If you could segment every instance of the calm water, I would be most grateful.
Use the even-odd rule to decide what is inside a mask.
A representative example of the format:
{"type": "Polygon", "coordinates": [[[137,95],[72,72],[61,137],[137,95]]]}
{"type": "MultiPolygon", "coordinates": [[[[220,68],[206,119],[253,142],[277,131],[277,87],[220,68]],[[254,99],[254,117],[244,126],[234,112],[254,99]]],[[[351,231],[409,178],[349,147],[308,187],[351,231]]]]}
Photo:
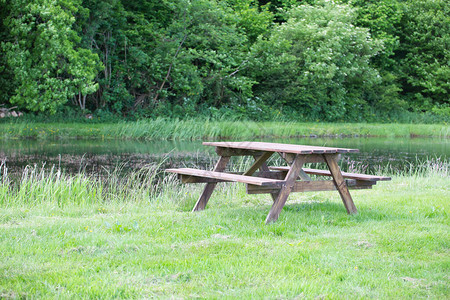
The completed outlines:
{"type": "MultiPolygon", "coordinates": [[[[28,165],[48,168],[59,167],[72,174],[81,171],[92,174],[98,174],[110,171],[118,167],[124,172],[141,168],[147,164],[163,162],[161,167],[198,166],[209,168],[217,158],[213,147],[204,146],[198,141],[193,142],[189,141],[176,142],[172,141],[155,141],[151,142],[137,141],[64,140],[47,141],[29,140],[0,140],[0,160],[5,161],[10,174],[20,174],[24,167],[28,165]]],[[[360,153],[356,154],[344,155],[341,164],[344,171],[351,165],[364,169],[370,173],[380,167],[388,165],[395,169],[405,170],[411,168],[419,162],[428,159],[448,159],[450,155],[450,140],[434,138],[303,138],[299,139],[267,139],[263,141],[324,146],[329,146],[360,149],[360,153]]]]}

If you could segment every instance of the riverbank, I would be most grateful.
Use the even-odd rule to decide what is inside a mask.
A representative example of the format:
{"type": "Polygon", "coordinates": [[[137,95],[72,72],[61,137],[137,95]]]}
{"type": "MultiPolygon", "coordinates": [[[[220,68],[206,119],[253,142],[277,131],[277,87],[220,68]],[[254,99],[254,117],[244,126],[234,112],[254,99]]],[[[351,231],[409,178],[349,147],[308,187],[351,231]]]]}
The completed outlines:
{"type": "Polygon", "coordinates": [[[0,123],[0,138],[6,139],[11,138],[61,139],[66,138],[91,139],[178,140],[235,139],[290,137],[325,137],[330,136],[355,137],[366,136],[389,137],[433,137],[448,138],[450,134],[450,126],[446,124],[385,124],[351,123],[315,123],[281,122],[226,121],[193,120],[161,119],[134,122],[100,123],[25,123],[18,122],[6,123],[0,123]]]}
{"type": "Polygon", "coordinates": [[[448,181],[448,162],[427,162],[413,174],[391,174],[394,180],[377,184],[373,190],[355,190],[351,192],[360,214],[354,216],[347,215],[338,194],[334,192],[304,193],[293,194],[276,223],[266,226],[264,220],[271,203],[267,195],[247,195],[242,184],[220,184],[206,211],[198,213],[189,212],[200,192],[198,185],[180,185],[170,176],[162,183],[156,184],[157,166],[152,166],[123,178],[111,174],[107,181],[98,181],[83,175],[65,176],[57,171],[50,173],[32,170],[22,176],[20,184],[13,187],[3,172],[0,184],[0,250],[1,256],[0,296],[7,298],[147,298],[153,297],[200,298],[293,298],[297,297],[316,298],[444,298],[449,294],[448,251],[450,245],[448,216],[450,191],[448,181]]]}

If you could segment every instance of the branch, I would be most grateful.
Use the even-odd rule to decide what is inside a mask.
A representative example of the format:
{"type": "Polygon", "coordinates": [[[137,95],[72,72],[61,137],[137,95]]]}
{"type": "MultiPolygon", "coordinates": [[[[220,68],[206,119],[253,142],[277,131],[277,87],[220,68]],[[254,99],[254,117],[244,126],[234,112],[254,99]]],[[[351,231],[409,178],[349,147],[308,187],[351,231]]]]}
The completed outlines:
{"type": "Polygon", "coordinates": [[[238,72],[239,72],[241,67],[247,62],[248,62],[248,60],[244,60],[236,69],[236,70],[231,73],[230,74],[225,76],[224,78],[227,78],[233,76],[238,72]]]}

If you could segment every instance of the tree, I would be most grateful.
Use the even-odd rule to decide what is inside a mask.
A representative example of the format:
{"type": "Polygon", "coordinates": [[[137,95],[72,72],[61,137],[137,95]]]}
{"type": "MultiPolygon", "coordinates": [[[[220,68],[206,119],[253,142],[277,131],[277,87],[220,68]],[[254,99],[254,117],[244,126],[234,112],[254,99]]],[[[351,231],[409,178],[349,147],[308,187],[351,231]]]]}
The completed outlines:
{"type": "Polygon", "coordinates": [[[370,59],[381,50],[382,44],[378,41],[372,39],[367,29],[354,26],[356,15],[353,9],[346,5],[338,5],[331,2],[325,2],[318,6],[302,5],[294,8],[290,11],[288,21],[275,29],[269,39],[260,39],[253,49],[254,57],[250,71],[256,75],[255,80],[260,83],[255,86],[254,93],[273,106],[287,106],[299,112],[308,119],[323,119],[329,121],[347,119],[361,119],[369,105],[368,100],[373,87],[379,85],[381,80],[377,70],[370,66],[370,59]]]}
{"type": "MultiPolygon", "coordinates": [[[[10,79],[15,78],[12,71],[7,62],[7,57],[3,53],[2,45],[0,45],[2,55],[0,55],[0,104],[7,104],[14,93],[15,87],[15,81],[10,79]]],[[[0,13],[0,40],[5,42],[10,40],[10,33],[8,29],[5,25],[1,20],[5,20],[9,16],[10,12],[10,3],[5,0],[0,0],[0,6],[1,4],[0,13]]]]}
{"type": "Polygon", "coordinates": [[[374,87],[374,93],[368,96],[372,98],[370,101],[376,110],[380,112],[398,111],[407,107],[407,103],[401,98],[400,93],[402,90],[399,73],[399,65],[395,55],[400,45],[398,33],[399,34],[403,12],[402,8],[398,0],[343,0],[344,3],[348,3],[356,9],[356,14],[355,25],[361,27],[368,28],[372,38],[383,41],[383,49],[376,55],[371,58],[371,65],[379,71],[382,81],[380,85],[374,87]]]}
{"type": "MultiPolygon", "coordinates": [[[[11,103],[16,103],[32,111],[46,111],[53,113],[62,105],[76,96],[82,98],[96,90],[97,86],[92,80],[100,65],[98,57],[84,49],[77,48],[80,38],[72,28],[75,21],[75,14],[83,12],[80,1],[68,0],[34,0],[30,1],[20,0],[13,0],[9,1],[10,9],[10,14],[5,20],[5,24],[10,32],[10,40],[1,44],[5,50],[7,62],[14,74],[14,79],[16,83],[15,95],[11,98],[11,103]]],[[[81,101],[80,106],[84,108],[81,101]]]]}
{"type": "Polygon", "coordinates": [[[400,38],[400,46],[397,52],[397,57],[401,72],[400,76],[403,86],[403,93],[413,108],[425,111],[430,110],[434,107],[449,107],[450,83],[450,68],[449,64],[450,60],[450,2],[442,0],[429,0],[425,1],[419,0],[412,0],[403,2],[403,7],[404,11],[401,23],[400,38]]]}
{"type": "Polygon", "coordinates": [[[267,34],[272,24],[274,16],[269,10],[269,4],[259,6],[257,1],[253,0],[226,0],[232,8],[236,17],[236,23],[239,28],[243,28],[246,35],[250,43],[254,43],[258,37],[258,36],[267,34]]]}

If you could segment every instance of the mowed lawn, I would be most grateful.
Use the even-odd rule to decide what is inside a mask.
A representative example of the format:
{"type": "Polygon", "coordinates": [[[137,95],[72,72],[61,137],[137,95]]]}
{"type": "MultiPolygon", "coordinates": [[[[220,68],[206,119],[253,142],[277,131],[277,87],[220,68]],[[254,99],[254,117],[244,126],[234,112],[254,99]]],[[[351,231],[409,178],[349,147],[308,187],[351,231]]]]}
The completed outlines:
{"type": "Polygon", "coordinates": [[[244,186],[236,184],[222,184],[212,198],[205,211],[198,213],[189,212],[200,192],[200,186],[168,184],[158,193],[153,196],[143,193],[140,200],[127,201],[127,196],[107,202],[89,202],[89,193],[85,201],[74,201],[69,198],[83,193],[82,188],[67,195],[67,203],[48,198],[20,202],[17,193],[4,188],[0,189],[0,298],[140,298],[263,298],[272,299],[295,298],[430,298],[443,299],[449,296],[450,253],[449,218],[450,180],[446,171],[394,176],[392,181],[378,183],[373,190],[355,190],[351,192],[359,212],[355,217],[347,215],[337,192],[304,193],[292,194],[276,223],[265,225],[264,220],[270,208],[270,198],[266,195],[251,196],[246,194],[244,186]]]}

